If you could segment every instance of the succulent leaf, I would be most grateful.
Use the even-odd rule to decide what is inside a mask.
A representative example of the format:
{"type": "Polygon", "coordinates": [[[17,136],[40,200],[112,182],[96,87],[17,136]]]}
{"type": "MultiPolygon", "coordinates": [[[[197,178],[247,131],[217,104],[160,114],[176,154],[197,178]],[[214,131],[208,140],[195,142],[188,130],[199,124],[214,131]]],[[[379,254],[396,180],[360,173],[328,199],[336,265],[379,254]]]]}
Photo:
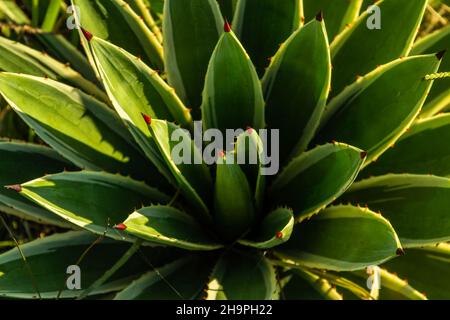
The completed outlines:
{"type": "MultiPolygon", "coordinates": [[[[17,248],[11,250],[0,255],[0,297],[20,299],[39,299],[74,298],[83,293],[83,290],[68,290],[65,285],[68,276],[66,272],[67,268],[75,263],[95,240],[96,236],[88,232],[68,232],[61,234],[57,234],[22,245],[21,249],[26,258],[26,263],[30,269],[24,267],[24,262],[17,248]]],[[[82,289],[86,288],[98,278],[128,249],[129,245],[123,242],[106,239],[95,245],[86,255],[79,265],[82,269],[82,289]]],[[[123,288],[140,274],[148,270],[148,265],[137,254],[124,268],[101,287],[94,291],[91,295],[114,292],[123,288]]],[[[142,248],[142,252],[157,268],[173,259],[167,250],[164,251],[160,248],[142,248]]]]}
{"type": "Polygon", "coordinates": [[[337,291],[335,287],[326,280],[304,269],[298,269],[290,270],[288,277],[287,282],[283,287],[283,294],[286,300],[343,300],[343,296],[337,291]]]}
{"type": "Polygon", "coordinates": [[[288,209],[280,208],[269,213],[255,229],[254,231],[245,238],[238,241],[239,244],[259,249],[269,249],[288,241],[292,233],[294,225],[294,218],[292,210],[288,209]]]}
{"type": "Polygon", "coordinates": [[[219,4],[224,20],[225,19],[229,21],[232,21],[238,0],[217,0],[219,4]]]}
{"type": "Polygon", "coordinates": [[[81,74],[88,80],[93,82],[97,81],[95,73],[92,69],[87,59],[78,49],[78,48],[63,36],[59,34],[51,33],[37,33],[36,36],[49,52],[61,61],[69,63],[72,68],[77,71],[81,74]]]}
{"type": "Polygon", "coordinates": [[[450,177],[450,150],[448,147],[448,141],[450,141],[450,114],[443,114],[430,118],[421,120],[415,123],[396,143],[394,147],[386,151],[382,157],[365,168],[361,173],[360,178],[364,178],[391,173],[431,174],[446,177],[450,177]]]}
{"type": "Polygon", "coordinates": [[[275,248],[275,255],[292,264],[314,268],[339,271],[351,271],[361,269],[373,265],[377,265],[395,257],[401,246],[395,231],[386,219],[367,209],[349,206],[337,206],[326,209],[312,219],[295,225],[290,241],[275,248]]]}
{"type": "MultiPolygon", "coordinates": [[[[435,82],[430,92],[426,103],[422,112],[421,117],[428,117],[437,114],[442,111],[447,109],[450,105],[450,79],[442,79],[435,82]]],[[[429,54],[449,49],[450,37],[450,26],[447,26],[417,41],[412,49],[411,53],[416,55],[425,54],[429,54]]],[[[450,56],[444,55],[440,68],[440,72],[450,71],[450,56]]]]}
{"type": "Polygon", "coordinates": [[[448,264],[450,261],[450,245],[443,243],[437,246],[414,249],[407,250],[404,256],[382,265],[392,272],[396,272],[401,277],[408,280],[411,286],[424,293],[427,298],[435,300],[446,300],[450,299],[450,294],[448,289],[450,285],[450,280],[448,264]]]}
{"type": "Polygon", "coordinates": [[[33,49],[18,42],[15,42],[0,36],[0,52],[4,58],[0,62],[0,70],[15,73],[21,73],[43,77],[48,77],[54,80],[58,80],[77,87],[81,89],[85,92],[105,102],[107,98],[104,92],[99,89],[95,84],[85,79],[77,72],[66,65],[54,59],[46,54],[33,49]]]}
{"type": "Polygon", "coordinates": [[[146,178],[164,183],[163,179],[144,157],[138,149],[119,117],[104,104],[78,90],[49,79],[9,73],[0,73],[0,92],[14,109],[30,127],[34,129],[40,137],[62,155],[81,168],[91,170],[107,170],[114,173],[130,174],[138,178],[146,178]],[[149,168],[143,172],[139,169],[145,166],[149,168]]]}
{"type": "Polygon", "coordinates": [[[305,21],[309,21],[315,18],[318,12],[322,11],[326,24],[327,31],[330,42],[342,31],[357,19],[363,2],[363,0],[335,0],[331,1],[327,0],[303,0],[304,13],[305,17],[305,21]]]}
{"type": "Polygon", "coordinates": [[[202,292],[212,267],[211,263],[195,257],[181,259],[164,266],[157,271],[153,270],[148,272],[133,282],[127,287],[116,295],[115,300],[159,300],[163,298],[169,300],[192,300],[197,298],[202,292]]]}
{"type": "Polygon", "coordinates": [[[264,103],[261,85],[253,65],[244,49],[232,31],[223,33],[211,57],[206,76],[202,107],[202,118],[205,130],[212,128],[219,129],[223,134],[228,129],[244,129],[248,127],[258,130],[265,127],[264,116],[264,103]]]}
{"type": "Polygon", "coordinates": [[[123,222],[135,210],[151,203],[167,203],[169,200],[168,196],[140,182],[122,176],[88,171],[65,173],[50,175],[20,185],[20,194],[70,222],[93,233],[106,236],[117,240],[133,242],[136,238],[126,233],[113,228],[114,226],[123,222]]]}
{"type": "Polygon", "coordinates": [[[153,243],[157,243],[169,246],[178,247],[183,249],[200,251],[205,250],[215,250],[223,247],[203,231],[200,225],[189,215],[175,208],[168,206],[150,206],[138,210],[129,216],[124,222],[126,228],[126,232],[137,237],[153,243]]]}
{"type": "Polygon", "coordinates": [[[275,56],[262,81],[263,88],[266,104],[266,118],[269,129],[280,129],[280,159],[282,163],[304,151],[308,146],[315,133],[325,106],[330,88],[331,74],[331,66],[330,55],[324,21],[313,20],[295,32],[291,36],[281,47],[275,56]],[[286,95],[286,91],[292,94],[286,95]]]}
{"type": "MultiPolygon", "coordinates": [[[[427,297],[422,293],[408,284],[408,281],[402,279],[398,277],[398,275],[391,273],[384,269],[380,268],[378,272],[379,272],[379,279],[380,283],[379,294],[378,300],[427,300],[427,297]]],[[[355,280],[362,285],[367,284],[367,280],[369,275],[366,271],[356,271],[351,276],[355,277],[355,280]]],[[[350,277],[346,274],[345,276],[350,277]]]]}
{"type": "Polygon", "coordinates": [[[211,200],[212,179],[208,168],[203,161],[202,154],[195,144],[187,130],[182,130],[174,124],[163,120],[153,119],[149,119],[150,123],[148,125],[151,135],[154,139],[164,160],[171,171],[178,185],[180,191],[193,208],[193,214],[203,222],[208,222],[211,218],[207,204],[209,204],[211,200]],[[175,152],[174,147],[179,151],[176,155],[181,159],[174,159],[175,152]]]}
{"type": "Polygon", "coordinates": [[[420,247],[426,245],[431,245],[450,240],[450,222],[447,209],[450,205],[450,179],[426,175],[393,174],[368,179],[355,183],[339,201],[343,203],[349,202],[353,204],[366,205],[372,210],[379,212],[391,222],[397,233],[403,246],[407,248],[412,247],[420,247]]]}
{"type": "Polygon", "coordinates": [[[214,0],[192,0],[188,1],[168,0],[164,0],[164,7],[163,29],[164,39],[164,55],[166,63],[167,74],[169,83],[175,90],[187,107],[193,110],[194,119],[200,118],[200,106],[202,102],[202,93],[209,60],[222,32],[223,21],[218,3],[214,0]]]}
{"type": "Polygon", "coordinates": [[[231,252],[223,255],[214,268],[208,284],[207,300],[264,300],[271,299],[274,293],[277,289],[276,276],[273,266],[268,262],[266,258],[259,253],[251,251],[245,251],[241,252],[231,252]]]}
{"type": "Polygon", "coordinates": [[[217,163],[214,199],[214,205],[215,211],[214,220],[217,230],[225,240],[232,241],[248,232],[256,220],[256,216],[251,188],[245,175],[240,166],[236,163],[232,157],[228,158],[224,155],[217,163]]]}
{"type": "Polygon", "coordinates": [[[323,145],[305,153],[296,158],[285,168],[281,172],[274,181],[268,194],[272,204],[277,205],[286,205],[293,209],[295,219],[302,220],[316,213],[331,203],[338,197],[348,189],[355,179],[364,162],[366,154],[362,151],[353,147],[343,144],[338,143],[323,145]]]}
{"type": "Polygon", "coordinates": [[[120,113],[126,113],[135,122],[142,118],[141,114],[146,114],[152,117],[178,123],[185,127],[193,126],[189,111],[182,103],[171,88],[163,81],[156,71],[149,68],[144,62],[120,48],[110,43],[99,38],[94,37],[91,41],[93,52],[104,84],[111,99],[115,105],[116,110],[120,113]]]}
{"type": "Polygon", "coordinates": [[[439,68],[440,60],[436,55],[426,55],[400,59],[378,68],[351,85],[338,96],[333,99],[327,107],[322,120],[322,128],[315,141],[321,143],[336,140],[356,146],[368,152],[367,164],[375,160],[394,143],[411,126],[421,109],[432,84],[432,81],[425,81],[424,77],[428,74],[436,72],[439,68]]]}
{"type": "MultiPolygon", "coordinates": [[[[142,20],[130,7],[127,3],[122,0],[113,0],[103,1],[97,0],[93,1],[89,0],[72,0],[72,3],[79,8],[80,16],[77,16],[77,21],[80,25],[82,29],[86,30],[93,35],[113,43],[125,49],[134,55],[139,56],[153,68],[162,71],[164,67],[163,50],[161,45],[154,34],[152,33],[142,20]]],[[[89,48],[89,44],[83,35],[80,28],[80,35],[87,54],[93,66],[95,65],[89,48]]]]}
{"type": "Polygon", "coordinates": [[[263,207],[265,194],[266,178],[263,171],[264,153],[264,145],[262,140],[256,131],[249,127],[246,131],[237,137],[235,145],[235,158],[237,162],[246,176],[249,184],[254,193],[254,200],[256,213],[259,214],[263,207]],[[245,161],[241,160],[245,157],[245,161]]]}
{"type": "Polygon", "coordinates": [[[340,93],[345,87],[353,82],[357,76],[363,75],[374,69],[379,65],[385,64],[400,57],[409,55],[411,49],[424,13],[428,0],[384,0],[376,3],[381,13],[381,29],[377,29],[369,28],[373,13],[365,12],[348,28],[335,39],[331,46],[331,51],[333,67],[332,94],[334,96],[340,93]],[[402,15],[402,19],[398,15],[400,11],[402,15]]]}
{"type": "Polygon", "coordinates": [[[281,1],[273,0],[241,0],[237,2],[235,15],[232,23],[237,36],[246,49],[254,64],[259,75],[262,77],[266,68],[269,64],[270,59],[276,52],[281,44],[296,30],[300,27],[302,21],[301,4],[301,0],[285,0],[281,1]]]}
{"type": "Polygon", "coordinates": [[[44,209],[19,195],[15,191],[4,188],[4,186],[27,182],[27,181],[38,178],[46,174],[57,173],[73,166],[61,157],[53,150],[44,146],[14,142],[6,142],[0,141],[0,168],[3,168],[0,172],[0,206],[1,210],[28,220],[63,227],[72,227],[65,220],[44,209]]]}

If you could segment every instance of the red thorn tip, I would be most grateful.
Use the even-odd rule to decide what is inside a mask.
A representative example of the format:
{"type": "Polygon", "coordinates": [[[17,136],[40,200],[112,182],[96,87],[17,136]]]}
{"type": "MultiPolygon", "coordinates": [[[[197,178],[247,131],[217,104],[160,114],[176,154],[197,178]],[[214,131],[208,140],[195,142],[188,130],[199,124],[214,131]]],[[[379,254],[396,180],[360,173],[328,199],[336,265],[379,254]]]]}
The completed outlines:
{"type": "Polygon", "coordinates": [[[442,60],[442,59],[446,53],[447,51],[447,49],[446,49],[442,51],[441,51],[436,54],[436,57],[439,59],[437,60],[442,60]]]}
{"type": "Polygon", "coordinates": [[[277,240],[278,239],[282,239],[283,237],[283,233],[281,232],[277,232],[276,235],[277,240]]]}
{"type": "Polygon", "coordinates": [[[247,133],[252,134],[253,132],[253,128],[249,126],[246,128],[247,133]]]}
{"type": "Polygon", "coordinates": [[[320,22],[324,21],[323,20],[323,13],[321,10],[316,16],[316,20],[320,22]]]}
{"type": "Polygon", "coordinates": [[[152,119],[149,115],[143,114],[142,114],[144,121],[148,124],[146,125],[151,125],[152,119]]]}
{"type": "Polygon", "coordinates": [[[127,226],[125,224],[121,223],[116,225],[115,224],[114,229],[123,231],[127,229],[127,226]]]}
{"type": "Polygon", "coordinates": [[[218,153],[218,155],[220,158],[224,158],[225,157],[225,153],[224,150],[220,150],[218,153]]]}
{"type": "Polygon", "coordinates": [[[367,157],[368,153],[366,152],[362,152],[360,153],[361,159],[365,159],[367,157]]]}
{"type": "Polygon", "coordinates": [[[224,27],[224,31],[227,33],[231,32],[231,27],[228,21],[225,21],[224,27]]]}
{"type": "Polygon", "coordinates": [[[399,256],[403,256],[405,253],[403,249],[399,248],[396,250],[396,254],[399,256]]]}
{"type": "Polygon", "coordinates": [[[22,190],[22,189],[21,185],[8,185],[10,186],[5,186],[6,189],[15,191],[20,193],[22,190]]]}
{"type": "Polygon", "coordinates": [[[86,30],[82,28],[82,30],[81,28],[83,34],[88,41],[91,41],[93,37],[93,35],[89,32],[86,30]]]}

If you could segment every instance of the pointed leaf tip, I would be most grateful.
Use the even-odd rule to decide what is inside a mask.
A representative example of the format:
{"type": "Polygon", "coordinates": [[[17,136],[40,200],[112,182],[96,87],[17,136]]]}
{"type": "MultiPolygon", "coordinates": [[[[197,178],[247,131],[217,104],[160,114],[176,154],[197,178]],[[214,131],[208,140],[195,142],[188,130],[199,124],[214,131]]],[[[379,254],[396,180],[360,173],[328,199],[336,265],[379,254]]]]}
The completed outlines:
{"type": "Polygon", "coordinates": [[[114,229],[118,230],[123,231],[127,229],[127,226],[125,224],[121,223],[116,225],[115,224],[114,229]]]}
{"type": "Polygon", "coordinates": [[[20,193],[22,190],[22,189],[21,185],[17,184],[18,185],[13,185],[5,186],[6,189],[15,191],[20,193]]]}
{"type": "Polygon", "coordinates": [[[436,56],[438,59],[438,60],[442,60],[447,51],[447,49],[446,49],[444,50],[443,50],[437,53],[436,56]]]}
{"type": "Polygon", "coordinates": [[[86,30],[82,28],[81,29],[81,30],[83,34],[88,41],[91,41],[93,37],[93,35],[91,33],[86,30]]]}
{"type": "Polygon", "coordinates": [[[323,20],[323,13],[321,10],[316,16],[316,20],[320,22],[324,21],[323,20]]]}
{"type": "Polygon", "coordinates": [[[226,19],[224,26],[224,31],[227,33],[231,32],[231,26],[227,20],[226,19]]]}
{"type": "Polygon", "coordinates": [[[142,116],[144,120],[147,124],[147,125],[151,125],[152,119],[149,115],[143,114],[142,115],[142,116]]]}
{"type": "Polygon", "coordinates": [[[368,153],[364,151],[360,153],[361,160],[362,159],[368,158],[367,157],[368,153]]]}

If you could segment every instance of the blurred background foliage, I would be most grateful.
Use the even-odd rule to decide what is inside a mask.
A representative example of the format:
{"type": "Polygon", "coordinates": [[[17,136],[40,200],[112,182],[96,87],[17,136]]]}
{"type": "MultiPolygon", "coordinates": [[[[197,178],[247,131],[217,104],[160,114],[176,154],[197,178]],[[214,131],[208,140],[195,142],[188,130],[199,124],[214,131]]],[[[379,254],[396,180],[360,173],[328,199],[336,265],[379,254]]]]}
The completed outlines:
{"type": "MultiPolygon", "coordinates": [[[[70,14],[70,0],[0,0],[0,34],[5,37],[28,45],[75,67],[80,71],[84,70],[84,76],[95,80],[85,59],[77,30],[69,30],[65,24],[70,14]]],[[[21,244],[57,231],[55,227],[46,227],[11,216],[0,212],[0,252],[10,249],[16,245],[15,241],[21,244]]],[[[0,139],[13,140],[19,140],[37,143],[43,143],[34,133],[12,110],[0,96],[0,139]]],[[[448,25],[450,20],[450,0],[430,0],[418,37],[423,37],[432,32],[448,25]]],[[[150,8],[151,18],[159,26],[161,22],[164,0],[143,0],[146,6],[150,8]]],[[[225,16],[231,11],[237,0],[230,0],[226,1],[220,0],[221,8],[225,16]]],[[[363,10],[373,4],[374,0],[364,0],[363,10]]],[[[135,0],[125,0],[137,11],[138,15],[140,10],[135,6],[135,0]]]]}

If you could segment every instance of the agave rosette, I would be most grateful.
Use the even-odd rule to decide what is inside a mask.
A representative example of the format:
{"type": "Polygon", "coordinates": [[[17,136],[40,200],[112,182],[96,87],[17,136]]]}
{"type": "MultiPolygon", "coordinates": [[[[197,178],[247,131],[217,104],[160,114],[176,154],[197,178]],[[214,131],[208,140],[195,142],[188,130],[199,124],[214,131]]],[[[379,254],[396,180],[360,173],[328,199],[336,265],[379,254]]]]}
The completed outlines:
{"type": "MultiPolygon", "coordinates": [[[[75,15],[86,58],[62,36],[36,31],[33,37],[60,55],[44,55],[34,47],[2,37],[0,43],[0,92],[6,102],[47,145],[0,141],[0,184],[8,187],[0,191],[0,207],[5,213],[71,230],[21,245],[26,264],[17,248],[0,255],[0,296],[11,298],[71,298],[114,293],[115,299],[341,299],[345,296],[366,299],[420,299],[449,297],[450,227],[450,114],[442,113],[449,105],[448,79],[432,80],[426,77],[448,70],[450,60],[443,55],[450,33],[447,27],[415,42],[426,7],[427,0],[384,0],[376,3],[382,12],[382,29],[371,30],[366,24],[372,13],[364,11],[363,1],[273,0],[216,0],[164,1],[164,10],[148,9],[145,1],[106,0],[102,1],[71,0],[78,9],[75,15]],[[194,121],[201,121],[203,129],[244,129],[235,141],[234,149],[220,154],[217,165],[180,163],[173,159],[173,149],[181,145],[195,157],[202,153],[193,139],[194,121]],[[264,175],[265,166],[261,155],[254,164],[241,165],[229,160],[253,149],[264,155],[259,129],[278,129],[280,170],[275,176],[264,175]],[[67,266],[78,263],[83,273],[83,288],[77,291],[65,288],[67,266]],[[383,290],[366,289],[366,277],[380,276],[383,290]],[[171,139],[174,132],[180,133],[178,142],[171,139]]],[[[7,19],[29,23],[12,1],[7,9],[0,7],[7,19]]]]}

